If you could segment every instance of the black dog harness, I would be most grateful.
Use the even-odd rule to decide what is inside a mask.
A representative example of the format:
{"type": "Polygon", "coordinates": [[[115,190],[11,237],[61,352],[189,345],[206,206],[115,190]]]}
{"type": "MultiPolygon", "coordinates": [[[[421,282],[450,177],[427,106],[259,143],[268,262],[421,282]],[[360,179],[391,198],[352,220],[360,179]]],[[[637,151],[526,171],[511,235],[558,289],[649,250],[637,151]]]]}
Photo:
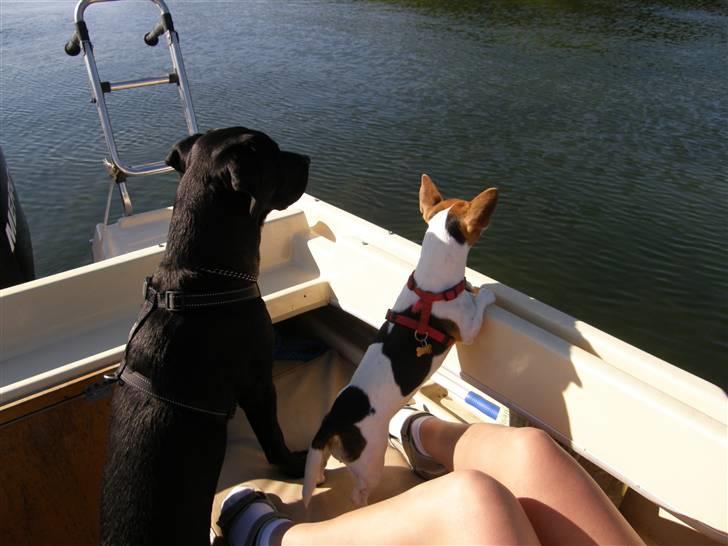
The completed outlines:
{"type": "Polygon", "coordinates": [[[179,312],[244,301],[260,297],[260,291],[255,279],[249,279],[253,283],[244,288],[235,290],[196,294],[198,293],[189,294],[179,291],[168,290],[160,293],[150,286],[151,277],[146,277],[143,290],[146,305],[151,302],[151,307],[145,316],[143,307],[137,322],[140,323],[154,308],[158,307],[171,312],[179,312]]]}
{"type": "MultiPolygon", "coordinates": [[[[219,292],[201,293],[187,293],[180,291],[158,291],[150,285],[151,277],[145,279],[143,291],[145,300],[138,317],[131,329],[127,341],[124,358],[115,373],[104,376],[103,380],[90,386],[85,393],[91,399],[104,397],[115,383],[129,386],[166,403],[198,412],[228,419],[234,415],[235,404],[227,408],[216,408],[202,407],[179,400],[172,394],[155,386],[150,379],[137,371],[127,369],[127,353],[130,342],[153,311],[158,308],[164,309],[169,312],[180,312],[196,310],[255,299],[261,296],[256,277],[246,275],[246,280],[251,281],[250,285],[240,289],[219,292]]],[[[211,273],[230,275],[219,270],[212,270],[211,273]]]]}

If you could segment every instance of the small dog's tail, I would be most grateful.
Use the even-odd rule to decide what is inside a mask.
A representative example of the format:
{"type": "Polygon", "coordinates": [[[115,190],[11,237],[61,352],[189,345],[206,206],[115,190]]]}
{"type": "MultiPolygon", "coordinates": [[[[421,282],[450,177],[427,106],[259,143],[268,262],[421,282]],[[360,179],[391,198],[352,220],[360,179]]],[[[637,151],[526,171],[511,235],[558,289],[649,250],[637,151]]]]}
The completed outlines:
{"type": "Polygon", "coordinates": [[[315,449],[312,445],[308,452],[306,461],[302,492],[303,503],[305,507],[308,507],[310,500],[317,485],[323,482],[323,478],[322,474],[325,461],[323,461],[324,451],[320,449],[315,449]]]}

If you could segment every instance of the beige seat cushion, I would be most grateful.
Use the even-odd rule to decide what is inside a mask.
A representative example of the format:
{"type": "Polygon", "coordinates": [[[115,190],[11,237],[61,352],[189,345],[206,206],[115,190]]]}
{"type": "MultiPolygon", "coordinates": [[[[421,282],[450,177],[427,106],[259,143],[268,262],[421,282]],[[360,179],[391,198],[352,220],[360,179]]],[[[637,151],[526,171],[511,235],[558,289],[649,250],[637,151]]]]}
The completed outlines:
{"type": "MultiPolygon", "coordinates": [[[[301,502],[301,480],[292,480],[284,477],[268,464],[242,410],[238,411],[228,428],[228,444],[212,515],[215,523],[219,513],[219,505],[230,488],[244,482],[274,496],[274,500],[280,500],[279,509],[298,522],[328,519],[355,508],[349,499],[354,482],[351,473],[332,457],[327,468],[327,482],[315,492],[307,513],[301,502]]],[[[331,350],[320,357],[307,363],[283,361],[275,363],[274,375],[278,396],[279,419],[289,448],[296,450],[306,449],[338,392],[345,386],[354,370],[354,365],[331,350]]],[[[390,447],[386,453],[384,474],[379,486],[370,497],[371,503],[393,496],[421,482],[410,470],[402,456],[390,447]]]]}

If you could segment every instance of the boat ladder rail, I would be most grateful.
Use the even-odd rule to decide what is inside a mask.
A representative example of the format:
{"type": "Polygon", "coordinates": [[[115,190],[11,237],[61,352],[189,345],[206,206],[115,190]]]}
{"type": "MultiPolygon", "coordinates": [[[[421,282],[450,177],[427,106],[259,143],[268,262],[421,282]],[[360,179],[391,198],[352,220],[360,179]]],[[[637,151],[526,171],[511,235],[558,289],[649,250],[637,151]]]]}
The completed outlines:
{"type": "Polygon", "coordinates": [[[121,0],[79,0],[75,9],[74,21],[76,29],[72,37],[65,45],[67,55],[76,56],[82,51],[91,87],[92,101],[96,106],[110,158],[103,160],[112,180],[103,224],[108,224],[112,187],[116,184],[121,197],[124,215],[129,216],[133,214],[132,204],[126,185],[126,177],[131,176],[144,176],[172,172],[172,168],[166,165],[164,161],[151,162],[138,165],[127,165],[120,159],[105,98],[105,94],[132,89],[167,84],[177,84],[189,135],[199,132],[177,34],[168,8],[163,0],[149,0],[158,7],[161,14],[160,20],[151,31],[144,35],[144,42],[152,47],[157,45],[160,36],[165,35],[172,62],[173,72],[166,75],[113,82],[101,81],[94,56],[93,47],[84,18],[84,12],[89,5],[110,2],[117,2],[121,0]]]}

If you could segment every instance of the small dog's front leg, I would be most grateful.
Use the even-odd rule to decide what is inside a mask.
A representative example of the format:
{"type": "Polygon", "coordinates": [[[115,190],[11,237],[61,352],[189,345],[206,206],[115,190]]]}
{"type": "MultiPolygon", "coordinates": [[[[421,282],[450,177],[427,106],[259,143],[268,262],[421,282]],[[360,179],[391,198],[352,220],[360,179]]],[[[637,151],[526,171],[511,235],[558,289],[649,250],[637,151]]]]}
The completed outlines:
{"type": "Polygon", "coordinates": [[[495,302],[495,293],[485,285],[481,285],[474,297],[474,303],[473,314],[470,318],[469,323],[462,334],[462,342],[467,345],[472,344],[481,329],[485,308],[495,302]]]}
{"type": "Polygon", "coordinates": [[[483,313],[486,307],[495,302],[496,298],[494,292],[484,284],[478,288],[478,291],[476,297],[476,306],[480,307],[478,316],[482,319],[483,313]]]}

